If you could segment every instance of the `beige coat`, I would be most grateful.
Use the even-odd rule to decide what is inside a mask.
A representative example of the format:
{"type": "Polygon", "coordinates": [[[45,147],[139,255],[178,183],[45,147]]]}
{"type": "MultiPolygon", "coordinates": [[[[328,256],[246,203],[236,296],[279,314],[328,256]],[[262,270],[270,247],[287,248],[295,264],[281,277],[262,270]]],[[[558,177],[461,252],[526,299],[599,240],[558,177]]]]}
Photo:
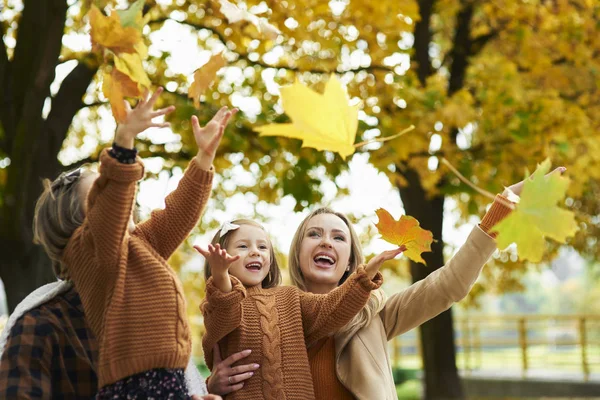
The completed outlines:
{"type": "Polygon", "coordinates": [[[479,228],[475,227],[464,244],[445,266],[435,271],[426,278],[391,296],[387,301],[382,311],[378,314],[365,326],[354,331],[336,335],[336,373],[341,382],[358,400],[388,400],[397,398],[387,346],[389,340],[416,327],[446,310],[454,303],[465,297],[478,277],[484,265],[496,248],[496,242],[479,228]]]}

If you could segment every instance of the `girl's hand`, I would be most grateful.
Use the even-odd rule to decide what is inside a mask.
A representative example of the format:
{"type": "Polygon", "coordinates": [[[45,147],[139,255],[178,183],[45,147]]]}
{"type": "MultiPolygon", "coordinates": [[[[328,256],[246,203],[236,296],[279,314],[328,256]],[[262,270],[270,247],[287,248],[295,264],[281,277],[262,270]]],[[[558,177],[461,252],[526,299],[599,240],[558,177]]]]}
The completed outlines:
{"type": "Polygon", "coordinates": [[[224,396],[240,389],[244,386],[244,382],[252,376],[255,370],[259,368],[259,364],[245,364],[232,367],[234,363],[250,355],[251,351],[247,350],[235,353],[222,361],[218,345],[215,345],[213,351],[213,369],[211,374],[207,380],[207,386],[208,392],[224,396]]]}
{"type": "Polygon", "coordinates": [[[231,264],[240,258],[240,255],[233,256],[229,255],[225,249],[221,249],[219,244],[213,245],[209,243],[208,250],[204,250],[198,246],[193,246],[197,251],[203,255],[210,266],[211,272],[215,286],[220,290],[227,293],[233,289],[228,275],[228,271],[231,264]]]}
{"type": "MultiPolygon", "coordinates": [[[[506,197],[509,196],[510,192],[514,193],[518,196],[520,196],[523,189],[524,183],[525,181],[523,180],[506,188],[502,194],[502,195],[506,197]]],[[[548,176],[552,174],[557,173],[563,174],[566,170],[566,168],[561,166],[550,172],[545,176],[548,176]]]]}
{"type": "Polygon", "coordinates": [[[377,273],[384,262],[393,259],[407,249],[404,245],[396,249],[385,251],[378,255],[372,258],[368,263],[365,268],[366,272],[370,279],[373,279],[377,273]]]}
{"type": "Polygon", "coordinates": [[[149,92],[145,95],[144,99],[140,100],[136,107],[132,109],[127,101],[125,101],[126,115],[125,121],[117,127],[114,141],[118,146],[130,149],[134,148],[134,140],[138,134],[151,127],[163,128],[171,125],[167,122],[153,122],[152,120],[157,117],[168,114],[176,109],[172,106],[154,111],[154,106],[158,98],[163,91],[163,87],[159,87],[151,97],[149,92]]]}
{"type": "Polygon", "coordinates": [[[205,170],[209,170],[215,157],[215,154],[230,118],[238,111],[236,108],[230,110],[226,107],[222,107],[205,127],[200,127],[198,119],[195,115],[191,119],[195,140],[198,146],[198,153],[196,157],[200,167],[205,170]]]}

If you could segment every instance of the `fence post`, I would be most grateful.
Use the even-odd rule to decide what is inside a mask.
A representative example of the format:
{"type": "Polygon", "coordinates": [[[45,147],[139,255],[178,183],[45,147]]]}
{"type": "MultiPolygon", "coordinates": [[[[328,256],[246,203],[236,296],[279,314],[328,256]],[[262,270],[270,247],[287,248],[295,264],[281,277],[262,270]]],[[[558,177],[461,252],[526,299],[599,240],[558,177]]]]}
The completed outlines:
{"type": "Polygon", "coordinates": [[[527,349],[527,340],[526,319],[522,316],[519,320],[519,342],[521,347],[522,359],[522,370],[523,368],[522,374],[524,378],[527,373],[528,368],[527,349]]]}
{"type": "Polygon", "coordinates": [[[581,355],[582,369],[584,376],[584,381],[588,382],[589,376],[589,366],[587,360],[587,343],[586,324],[586,320],[584,316],[579,319],[579,331],[581,350],[581,355]]]}

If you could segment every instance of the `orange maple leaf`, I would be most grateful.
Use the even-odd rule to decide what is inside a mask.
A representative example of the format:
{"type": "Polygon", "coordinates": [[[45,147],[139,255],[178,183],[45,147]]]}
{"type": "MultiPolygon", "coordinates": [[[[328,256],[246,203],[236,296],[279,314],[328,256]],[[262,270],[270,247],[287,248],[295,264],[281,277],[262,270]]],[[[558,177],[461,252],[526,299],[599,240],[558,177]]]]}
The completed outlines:
{"type": "Polygon", "coordinates": [[[433,240],[433,236],[431,232],[420,227],[418,220],[410,216],[403,215],[399,220],[395,220],[387,210],[381,208],[375,211],[379,219],[376,225],[383,240],[398,246],[406,245],[406,249],[403,254],[413,261],[419,263],[426,264],[421,255],[422,252],[430,252],[433,240]]]}
{"type": "Polygon", "coordinates": [[[102,89],[104,94],[109,100],[114,117],[118,123],[123,123],[126,117],[125,97],[138,97],[142,95],[138,84],[129,78],[129,76],[113,68],[110,74],[106,72],[103,77],[103,82],[102,89]]]}
{"type": "Polygon", "coordinates": [[[133,27],[123,27],[118,13],[113,11],[109,16],[104,16],[100,10],[93,4],[88,14],[90,20],[92,45],[94,50],[105,48],[110,50],[116,54],[123,53],[137,53],[136,45],[142,40],[141,31],[133,27]]]}
{"type": "Polygon", "coordinates": [[[211,84],[215,78],[217,73],[225,64],[225,60],[221,54],[217,54],[212,56],[208,62],[194,72],[194,80],[188,91],[188,97],[193,99],[195,108],[200,108],[199,98],[211,84]]]}

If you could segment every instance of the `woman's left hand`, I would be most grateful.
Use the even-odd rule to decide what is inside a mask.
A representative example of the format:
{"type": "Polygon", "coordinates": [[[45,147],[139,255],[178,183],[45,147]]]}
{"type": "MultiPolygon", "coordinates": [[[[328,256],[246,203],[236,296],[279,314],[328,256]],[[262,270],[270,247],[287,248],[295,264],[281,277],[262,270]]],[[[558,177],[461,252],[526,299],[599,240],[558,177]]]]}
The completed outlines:
{"type": "Polygon", "coordinates": [[[198,147],[198,153],[196,157],[200,167],[205,170],[209,170],[215,157],[217,149],[229,120],[238,110],[235,108],[230,110],[226,107],[222,107],[205,127],[200,127],[197,116],[192,116],[191,121],[195,140],[198,147]]]}
{"type": "Polygon", "coordinates": [[[194,400],[222,400],[222,397],[217,395],[209,394],[207,395],[202,396],[198,395],[193,395],[192,398],[194,400]]]}
{"type": "MultiPolygon", "coordinates": [[[[518,196],[520,196],[522,192],[525,181],[523,180],[506,188],[502,194],[502,195],[506,197],[509,195],[510,191],[518,196]]],[[[548,173],[546,176],[548,176],[552,174],[557,173],[563,174],[566,170],[566,168],[561,166],[548,173]]]]}
{"type": "Polygon", "coordinates": [[[370,279],[373,279],[385,261],[391,260],[401,253],[406,250],[406,246],[403,245],[396,249],[392,250],[385,251],[378,255],[372,258],[367,264],[365,268],[366,272],[370,279]]]}

